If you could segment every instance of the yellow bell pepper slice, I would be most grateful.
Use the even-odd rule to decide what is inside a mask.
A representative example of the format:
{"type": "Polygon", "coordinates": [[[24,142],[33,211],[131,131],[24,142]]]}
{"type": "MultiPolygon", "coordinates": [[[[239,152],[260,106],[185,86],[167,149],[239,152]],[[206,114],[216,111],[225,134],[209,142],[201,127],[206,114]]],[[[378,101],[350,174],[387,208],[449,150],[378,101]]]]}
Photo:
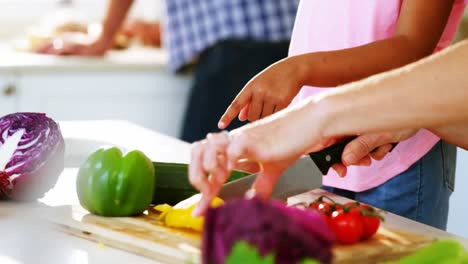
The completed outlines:
{"type": "MultiPolygon", "coordinates": [[[[201,232],[203,227],[204,217],[193,217],[192,212],[199,201],[202,195],[197,194],[177,204],[173,207],[166,204],[157,205],[153,208],[161,213],[158,219],[163,224],[169,227],[190,229],[201,232]]],[[[216,207],[221,205],[225,202],[221,198],[215,197],[211,203],[211,207],[216,207]]]]}

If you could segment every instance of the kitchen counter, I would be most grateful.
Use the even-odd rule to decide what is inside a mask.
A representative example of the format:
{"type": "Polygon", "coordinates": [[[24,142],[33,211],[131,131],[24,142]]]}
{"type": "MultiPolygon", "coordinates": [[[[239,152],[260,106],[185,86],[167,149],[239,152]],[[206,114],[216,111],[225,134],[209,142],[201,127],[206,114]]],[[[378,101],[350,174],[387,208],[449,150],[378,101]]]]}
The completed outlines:
{"type": "MultiPolygon", "coordinates": [[[[125,150],[139,149],[146,153],[152,160],[178,162],[188,162],[190,157],[190,145],[186,143],[127,122],[121,121],[84,121],[80,122],[59,122],[66,142],[66,167],[55,187],[36,203],[26,204],[22,203],[0,202],[0,233],[3,237],[0,241],[0,263],[5,264],[30,263],[56,263],[65,264],[78,263],[82,264],[91,263],[158,263],[146,258],[108,247],[104,245],[67,235],[58,231],[38,217],[43,206],[54,206],[75,204],[78,202],[75,190],[75,184],[77,169],[91,151],[102,145],[116,145],[125,150]]],[[[468,241],[445,232],[412,221],[392,214],[386,214],[386,225],[396,228],[422,234],[443,238],[453,238],[462,242],[468,250],[468,241]]],[[[302,200],[312,199],[318,190],[290,198],[289,202],[294,203],[298,198],[302,200]]]]}
{"type": "Polygon", "coordinates": [[[134,45],[126,50],[110,50],[104,57],[94,58],[89,58],[74,56],[67,56],[67,57],[37,54],[16,50],[10,42],[4,41],[0,41],[0,72],[12,72],[10,71],[25,72],[32,71],[37,72],[52,71],[54,72],[68,70],[87,70],[92,71],[115,70],[136,71],[145,70],[166,69],[168,57],[166,52],[162,49],[152,48],[134,45]]]}
{"type": "Polygon", "coordinates": [[[15,112],[44,112],[56,120],[81,120],[124,119],[132,122],[175,137],[179,137],[192,80],[192,74],[175,74],[168,69],[167,64],[168,56],[165,50],[134,45],[127,50],[119,51],[112,50],[102,57],[95,58],[87,57],[42,55],[14,50],[12,46],[7,42],[0,41],[0,116],[15,112]]]}
{"type": "Polygon", "coordinates": [[[189,144],[124,121],[83,121],[81,122],[60,122],[60,126],[65,139],[66,149],[66,167],[55,187],[36,203],[30,204],[7,202],[0,202],[0,233],[2,237],[0,241],[0,264],[36,263],[40,264],[44,263],[50,264],[57,263],[64,264],[119,263],[158,263],[152,260],[75,237],[56,231],[47,223],[38,217],[43,206],[54,206],[78,203],[75,188],[75,181],[78,167],[93,150],[102,145],[116,145],[124,150],[137,149],[141,150],[153,160],[180,162],[188,162],[190,157],[189,144]]]}

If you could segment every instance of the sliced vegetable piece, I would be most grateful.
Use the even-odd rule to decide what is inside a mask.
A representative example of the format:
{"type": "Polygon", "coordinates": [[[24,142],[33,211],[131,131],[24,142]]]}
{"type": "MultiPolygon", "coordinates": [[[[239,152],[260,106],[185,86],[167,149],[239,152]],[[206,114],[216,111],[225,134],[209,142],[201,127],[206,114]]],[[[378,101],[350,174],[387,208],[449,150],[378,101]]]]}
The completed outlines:
{"type": "MultiPolygon", "coordinates": [[[[180,202],[173,207],[167,204],[158,205],[153,208],[161,213],[158,219],[160,222],[169,227],[179,228],[190,229],[197,231],[202,231],[204,218],[202,217],[193,217],[192,212],[199,201],[202,195],[198,194],[180,202]]],[[[219,206],[223,204],[223,200],[219,198],[215,198],[211,203],[211,207],[215,207],[219,206]]]]}

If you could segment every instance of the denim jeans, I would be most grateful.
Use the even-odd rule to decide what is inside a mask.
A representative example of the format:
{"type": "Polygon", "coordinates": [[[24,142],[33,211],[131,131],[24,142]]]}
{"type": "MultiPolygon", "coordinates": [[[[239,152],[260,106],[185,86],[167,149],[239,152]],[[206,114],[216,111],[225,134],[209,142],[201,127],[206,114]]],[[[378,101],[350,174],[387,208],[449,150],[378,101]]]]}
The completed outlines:
{"type": "Polygon", "coordinates": [[[402,216],[437,228],[445,230],[447,225],[447,220],[449,208],[449,199],[454,189],[456,160],[456,147],[449,144],[443,141],[439,141],[426,155],[404,172],[375,188],[362,192],[354,192],[323,186],[323,189],[376,207],[402,216]]]}
{"type": "MultiPolygon", "coordinates": [[[[182,131],[181,139],[188,142],[191,142],[205,138],[207,133],[219,131],[217,125],[220,118],[233,100],[251,78],[275,62],[283,58],[287,57],[289,42],[285,41],[281,42],[266,42],[243,39],[229,39],[218,43],[204,51],[200,56],[194,74],[194,81],[191,90],[182,131]]],[[[243,125],[236,117],[228,128],[230,130],[243,125]]]]}

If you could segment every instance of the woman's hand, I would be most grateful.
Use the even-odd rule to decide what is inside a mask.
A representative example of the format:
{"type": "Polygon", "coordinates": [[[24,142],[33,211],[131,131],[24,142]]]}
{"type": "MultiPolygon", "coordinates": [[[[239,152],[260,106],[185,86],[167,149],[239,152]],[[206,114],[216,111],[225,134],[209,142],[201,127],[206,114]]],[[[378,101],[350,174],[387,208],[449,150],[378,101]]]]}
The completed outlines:
{"type": "Polygon", "coordinates": [[[336,171],[339,176],[344,177],[347,172],[347,166],[354,165],[369,166],[373,160],[381,160],[389,153],[392,148],[392,143],[396,143],[408,139],[417,133],[419,129],[407,129],[405,130],[392,132],[364,134],[358,137],[349,143],[348,143],[343,152],[342,158],[343,164],[334,164],[332,168],[336,171]]]}
{"type": "Polygon", "coordinates": [[[294,57],[290,57],[282,60],[270,66],[266,69],[250,80],[234,100],[221,118],[218,125],[220,129],[225,129],[238,114],[240,121],[254,121],[266,117],[287,107],[303,85],[301,79],[301,75],[294,57]]]}
{"type": "Polygon", "coordinates": [[[258,163],[260,171],[253,187],[256,195],[265,199],[269,198],[280,175],[299,158],[311,150],[317,151],[329,144],[330,140],[323,140],[320,136],[320,122],[318,118],[313,122],[307,122],[314,117],[315,111],[311,110],[313,101],[306,106],[288,108],[269,117],[232,131],[228,134],[224,133],[210,134],[206,139],[193,144],[189,174],[190,181],[202,194],[202,198],[194,214],[203,214],[213,198],[217,196],[222,186],[227,180],[232,169],[239,167],[239,162],[247,161],[258,163]]]}

